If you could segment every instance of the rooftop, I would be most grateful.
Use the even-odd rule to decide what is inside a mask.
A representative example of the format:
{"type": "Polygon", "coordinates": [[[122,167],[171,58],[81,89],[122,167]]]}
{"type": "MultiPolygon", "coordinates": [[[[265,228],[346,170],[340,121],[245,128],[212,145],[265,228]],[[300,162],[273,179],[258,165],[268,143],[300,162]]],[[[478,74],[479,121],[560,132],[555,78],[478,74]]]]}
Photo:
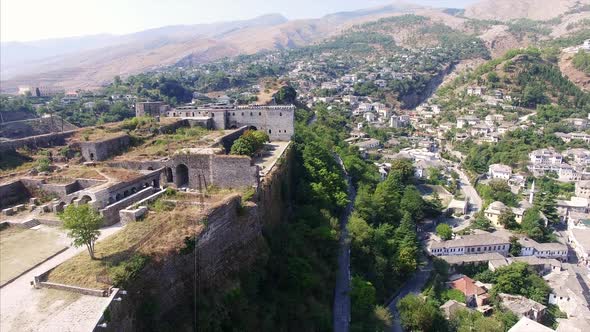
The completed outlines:
{"type": "Polygon", "coordinates": [[[546,309],[546,306],[533,300],[532,300],[520,295],[515,295],[500,293],[498,295],[502,303],[502,306],[517,314],[523,315],[531,310],[540,311],[546,309]]]}
{"type": "Polygon", "coordinates": [[[499,237],[489,234],[479,234],[477,235],[466,235],[460,238],[453,240],[446,241],[440,242],[433,242],[431,246],[433,248],[463,247],[479,246],[490,245],[495,245],[508,244],[509,242],[499,237]]]}
{"type": "Polygon", "coordinates": [[[463,276],[463,277],[448,283],[449,287],[461,291],[464,295],[468,296],[475,295],[481,295],[486,293],[487,291],[481,287],[475,285],[475,281],[467,276],[463,276]]]}
{"type": "Polygon", "coordinates": [[[526,317],[522,317],[513,327],[508,330],[508,332],[553,332],[555,331],[551,329],[526,317]]]}

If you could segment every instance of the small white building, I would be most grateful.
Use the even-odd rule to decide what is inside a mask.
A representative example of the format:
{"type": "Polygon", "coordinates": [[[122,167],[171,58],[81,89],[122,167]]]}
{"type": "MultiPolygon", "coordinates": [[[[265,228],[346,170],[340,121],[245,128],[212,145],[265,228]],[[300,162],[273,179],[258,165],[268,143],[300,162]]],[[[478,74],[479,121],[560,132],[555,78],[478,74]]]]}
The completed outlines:
{"type": "Polygon", "coordinates": [[[375,122],[376,117],[374,113],[370,112],[365,112],[363,116],[365,120],[366,121],[370,123],[373,122],[375,122]]]}
{"type": "Polygon", "coordinates": [[[494,179],[500,179],[508,181],[510,178],[512,174],[512,169],[510,166],[501,164],[493,164],[489,166],[489,170],[488,172],[489,178],[494,179]]]}

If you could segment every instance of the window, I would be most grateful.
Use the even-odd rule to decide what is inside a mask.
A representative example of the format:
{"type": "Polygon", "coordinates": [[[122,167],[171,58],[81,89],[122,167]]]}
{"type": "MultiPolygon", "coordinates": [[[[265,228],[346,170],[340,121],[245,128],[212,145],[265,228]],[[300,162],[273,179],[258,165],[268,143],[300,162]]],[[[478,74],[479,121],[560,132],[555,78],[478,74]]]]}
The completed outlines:
{"type": "Polygon", "coordinates": [[[213,113],[212,112],[211,117],[214,117],[216,115],[213,113]]]}
{"type": "Polygon", "coordinates": [[[253,114],[254,113],[250,112],[250,116],[253,116],[253,114]]]}
{"type": "Polygon", "coordinates": [[[282,116],[282,112],[280,112],[280,116],[282,116]]]}
{"type": "Polygon", "coordinates": [[[243,113],[242,111],[241,116],[244,116],[244,112],[243,113]]]}
{"type": "Polygon", "coordinates": [[[259,116],[261,116],[261,112],[259,112],[259,116]]]}
{"type": "Polygon", "coordinates": [[[235,116],[235,112],[232,112],[232,116],[235,116]]]}

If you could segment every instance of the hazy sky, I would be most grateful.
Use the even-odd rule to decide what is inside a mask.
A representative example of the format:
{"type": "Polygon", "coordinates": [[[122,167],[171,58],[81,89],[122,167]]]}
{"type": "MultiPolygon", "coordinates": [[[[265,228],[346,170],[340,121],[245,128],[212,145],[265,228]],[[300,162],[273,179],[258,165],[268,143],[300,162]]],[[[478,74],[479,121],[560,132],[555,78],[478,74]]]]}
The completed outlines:
{"type": "MultiPolygon", "coordinates": [[[[27,0],[0,0],[0,38],[2,42],[11,41],[23,41],[104,33],[122,34],[169,25],[206,23],[240,19],[246,19],[269,13],[280,13],[290,19],[319,17],[330,13],[372,7],[392,3],[392,0],[27,0]]],[[[440,7],[462,7],[476,0],[406,0],[410,2],[440,7]]]]}

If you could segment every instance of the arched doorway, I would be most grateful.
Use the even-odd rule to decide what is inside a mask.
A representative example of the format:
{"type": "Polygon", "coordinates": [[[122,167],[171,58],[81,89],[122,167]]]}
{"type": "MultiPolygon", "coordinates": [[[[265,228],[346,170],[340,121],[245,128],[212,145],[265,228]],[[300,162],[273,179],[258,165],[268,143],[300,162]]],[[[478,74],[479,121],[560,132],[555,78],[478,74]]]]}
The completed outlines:
{"type": "Polygon", "coordinates": [[[93,161],[94,161],[94,153],[90,153],[90,160],[93,161]]]}
{"type": "Polygon", "coordinates": [[[91,200],[92,201],[91,197],[87,195],[86,195],[82,197],[79,202],[80,205],[84,204],[88,204],[91,200]]]}
{"type": "Polygon", "coordinates": [[[176,184],[178,188],[184,187],[188,187],[189,183],[189,173],[188,168],[187,166],[183,164],[179,164],[176,168],[176,184]]]}

